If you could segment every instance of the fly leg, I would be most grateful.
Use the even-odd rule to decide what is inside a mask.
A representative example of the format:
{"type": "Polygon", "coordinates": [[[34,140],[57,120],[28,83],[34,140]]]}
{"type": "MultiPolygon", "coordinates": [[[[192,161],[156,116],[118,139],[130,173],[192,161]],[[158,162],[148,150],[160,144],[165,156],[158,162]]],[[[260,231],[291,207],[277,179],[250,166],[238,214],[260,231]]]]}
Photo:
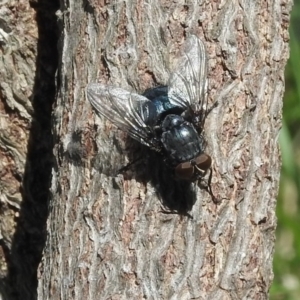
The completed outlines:
{"type": "Polygon", "coordinates": [[[206,184],[205,185],[201,183],[201,178],[200,181],[200,186],[204,189],[211,195],[212,199],[215,204],[219,204],[220,202],[220,200],[214,196],[213,192],[212,191],[211,185],[212,175],[212,169],[210,166],[209,170],[210,172],[208,180],[206,184]]]}
{"type": "Polygon", "coordinates": [[[206,119],[206,118],[213,109],[218,106],[218,101],[216,101],[205,111],[205,115],[204,119],[206,119]]]}
{"type": "Polygon", "coordinates": [[[144,157],[141,156],[129,162],[128,164],[117,170],[116,174],[119,174],[124,173],[129,170],[130,167],[143,159],[144,157]]]}

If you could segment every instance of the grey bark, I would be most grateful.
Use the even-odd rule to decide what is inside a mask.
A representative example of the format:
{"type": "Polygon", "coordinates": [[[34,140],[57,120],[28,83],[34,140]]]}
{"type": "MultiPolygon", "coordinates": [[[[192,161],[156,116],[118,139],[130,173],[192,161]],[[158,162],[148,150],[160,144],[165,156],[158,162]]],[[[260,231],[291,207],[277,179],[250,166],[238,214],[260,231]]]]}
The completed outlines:
{"type": "MultiPolygon", "coordinates": [[[[256,2],[248,0],[219,2],[203,1],[115,1],[109,2],[61,0],[61,9],[56,13],[60,27],[60,38],[58,50],[61,56],[58,72],[57,95],[52,121],[55,159],[52,164],[47,239],[38,273],[37,299],[267,299],[273,276],[272,269],[276,221],[275,206],[278,189],[280,162],[278,147],[278,134],[281,124],[281,112],[284,83],[283,73],[288,55],[288,25],[291,2],[286,0],[256,2]],[[175,183],[152,156],[135,165],[129,174],[112,176],[113,166],[122,164],[145,151],[130,141],[110,123],[96,117],[85,97],[85,88],[88,83],[100,80],[118,86],[140,92],[157,84],[164,84],[174,66],[185,38],[188,34],[196,34],[205,42],[209,56],[209,102],[218,101],[218,105],[207,118],[205,130],[209,153],[213,159],[213,191],[222,203],[215,205],[206,191],[197,186],[191,191],[183,185],[175,183]],[[179,214],[165,214],[161,207],[178,210],[179,214]]],[[[36,199],[32,186],[28,185],[24,198],[36,199]]],[[[26,278],[26,262],[14,272],[23,275],[19,280],[26,278]]],[[[47,162],[51,160],[51,142],[47,147],[47,162]]],[[[29,169],[29,178],[37,178],[33,171],[29,169]]],[[[44,193],[48,183],[47,177],[43,185],[44,193]]],[[[48,134],[42,140],[49,143],[48,134]]],[[[19,251],[15,256],[21,261],[19,251]]],[[[29,157],[27,164],[35,160],[29,157]]],[[[21,214],[29,219],[21,208],[21,214]]],[[[8,95],[3,97],[8,104],[8,95]]]]}

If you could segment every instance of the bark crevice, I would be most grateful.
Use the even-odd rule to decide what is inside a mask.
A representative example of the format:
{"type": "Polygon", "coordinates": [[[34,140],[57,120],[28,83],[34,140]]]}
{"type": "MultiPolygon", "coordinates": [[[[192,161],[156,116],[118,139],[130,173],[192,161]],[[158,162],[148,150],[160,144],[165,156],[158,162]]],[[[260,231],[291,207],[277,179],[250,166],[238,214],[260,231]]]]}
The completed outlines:
{"type": "Polygon", "coordinates": [[[56,75],[58,64],[58,30],[56,12],[59,7],[59,1],[51,1],[42,0],[30,2],[35,11],[37,31],[38,31],[35,73],[31,99],[31,120],[28,126],[29,132],[23,182],[21,190],[22,199],[14,235],[12,239],[10,250],[7,255],[8,268],[7,275],[2,282],[2,291],[7,299],[26,299],[31,300],[37,298],[37,269],[41,259],[47,236],[46,224],[49,211],[50,188],[53,168],[55,160],[53,153],[54,142],[52,132],[52,109],[55,101],[57,84],[56,75]]]}

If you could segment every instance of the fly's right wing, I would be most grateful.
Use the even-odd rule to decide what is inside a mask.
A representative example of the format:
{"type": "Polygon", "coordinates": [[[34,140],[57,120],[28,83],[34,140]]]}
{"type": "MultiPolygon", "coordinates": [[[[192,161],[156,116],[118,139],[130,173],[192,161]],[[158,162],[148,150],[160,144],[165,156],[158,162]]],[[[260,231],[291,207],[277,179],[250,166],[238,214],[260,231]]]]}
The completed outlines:
{"type": "Polygon", "coordinates": [[[93,83],[88,85],[87,90],[87,98],[97,113],[108,119],[120,129],[128,133],[133,138],[145,145],[155,149],[156,147],[153,139],[154,135],[153,129],[145,123],[145,122],[149,116],[149,109],[153,104],[146,97],[127,91],[123,89],[98,83],[93,83]]]}

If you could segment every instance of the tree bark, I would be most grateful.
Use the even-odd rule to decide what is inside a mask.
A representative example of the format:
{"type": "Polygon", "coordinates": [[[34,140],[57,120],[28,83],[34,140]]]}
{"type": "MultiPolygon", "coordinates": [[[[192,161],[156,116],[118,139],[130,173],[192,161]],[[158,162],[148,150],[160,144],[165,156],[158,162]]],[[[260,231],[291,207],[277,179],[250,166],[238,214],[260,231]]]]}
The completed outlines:
{"type": "Polygon", "coordinates": [[[0,299],[37,299],[37,269],[40,262],[46,238],[46,233],[45,229],[48,212],[49,189],[51,181],[51,171],[53,164],[53,144],[51,130],[51,113],[56,91],[55,76],[58,67],[57,34],[57,23],[55,13],[59,6],[58,1],[41,0],[37,1],[19,0],[0,1],[0,75],[0,152],[1,158],[0,205],[0,299]]]}
{"type": "MultiPolygon", "coordinates": [[[[288,28],[291,0],[253,2],[249,0],[220,2],[202,1],[89,1],[61,0],[60,11],[56,12],[60,28],[59,52],[60,60],[56,102],[52,119],[55,160],[51,162],[51,143],[47,144],[47,156],[52,168],[52,176],[46,244],[38,273],[37,299],[267,299],[273,275],[272,268],[276,223],[275,210],[280,168],[278,144],[284,83],[284,69],[288,55],[288,28]],[[209,103],[218,102],[218,106],[212,110],[205,124],[205,136],[208,144],[207,151],[213,159],[213,191],[221,203],[217,206],[205,189],[195,185],[191,188],[174,181],[157,159],[133,142],[108,122],[95,116],[85,96],[85,88],[88,83],[100,80],[139,93],[158,84],[165,84],[180,55],[182,43],[189,34],[195,34],[204,41],[209,55],[209,103]],[[114,170],[141,154],[147,156],[123,175],[114,175],[114,170]]],[[[21,266],[17,268],[19,282],[26,277],[26,264],[19,259],[21,266]]],[[[29,186],[24,196],[35,199],[46,198],[44,193],[37,198],[32,195],[33,186],[29,186]]],[[[49,179],[44,178],[40,191],[46,193],[49,179]]],[[[29,178],[37,178],[33,171],[28,170],[29,178]]],[[[34,150],[27,163],[35,161],[34,150]]],[[[47,133],[42,140],[47,143],[47,133]]]]}

